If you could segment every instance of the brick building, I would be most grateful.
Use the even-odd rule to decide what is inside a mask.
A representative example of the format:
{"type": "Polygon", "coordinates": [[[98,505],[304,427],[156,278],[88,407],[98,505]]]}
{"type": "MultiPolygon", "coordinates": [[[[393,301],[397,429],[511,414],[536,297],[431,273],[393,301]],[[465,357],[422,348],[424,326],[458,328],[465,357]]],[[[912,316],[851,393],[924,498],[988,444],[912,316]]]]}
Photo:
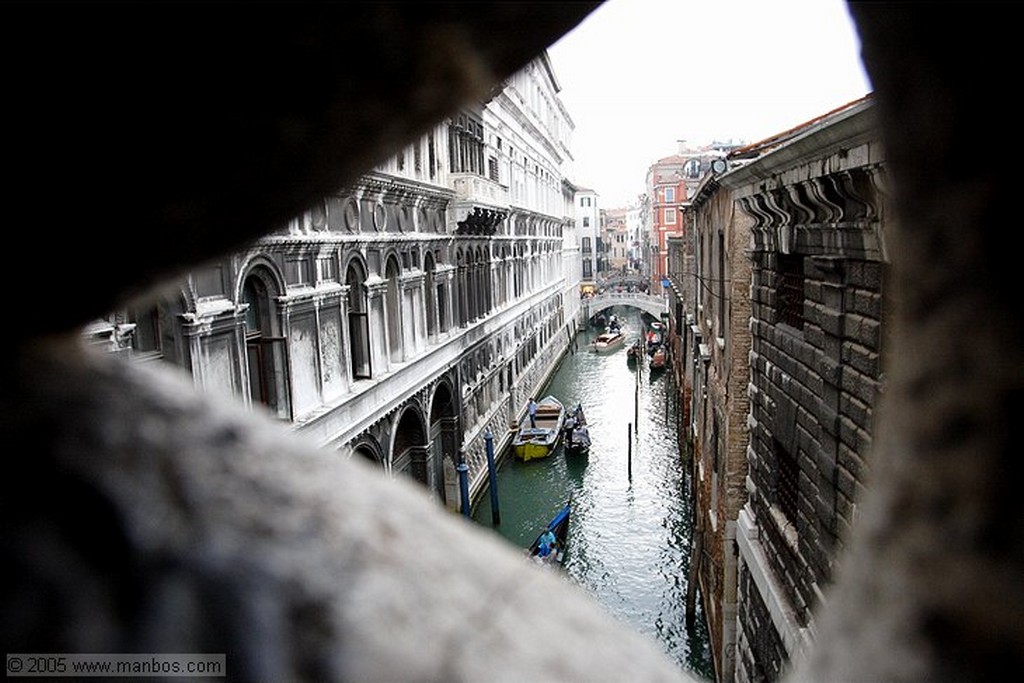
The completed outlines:
{"type": "Polygon", "coordinates": [[[679,374],[685,377],[689,404],[685,409],[693,445],[697,519],[691,567],[699,583],[719,681],[779,680],[789,662],[812,641],[814,616],[851,523],[866,472],[876,400],[880,391],[886,260],[883,237],[887,214],[882,190],[885,164],[869,96],[759,143],[729,153],[725,172],[705,175],[693,193],[686,217],[693,234],[690,260],[682,243],[671,262],[688,269],[672,273],[674,326],[682,332],[679,374]]]}
{"type": "Polygon", "coordinates": [[[684,165],[687,159],[679,154],[657,160],[650,166],[645,181],[645,217],[644,222],[647,233],[647,255],[646,259],[649,263],[649,275],[653,293],[661,292],[661,282],[668,270],[668,237],[684,234],[682,206],[686,199],[687,191],[684,176],[684,165]]]}

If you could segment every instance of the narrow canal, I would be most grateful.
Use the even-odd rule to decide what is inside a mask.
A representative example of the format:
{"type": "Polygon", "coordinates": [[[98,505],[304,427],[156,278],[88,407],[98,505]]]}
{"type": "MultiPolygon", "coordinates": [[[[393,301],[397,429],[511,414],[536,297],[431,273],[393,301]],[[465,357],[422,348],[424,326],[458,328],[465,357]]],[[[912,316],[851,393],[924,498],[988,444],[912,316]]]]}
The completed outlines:
{"type": "Polygon", "coordinates": [[[587,589],[614,617],[655,638],[683,668],[710,680],[713,675],[704,616],[698,612],[688,628],[686,618],[686,599],[692,520],[687,464],[681,456],[676,429],[676,411],[666,407],[672,381],[671,370],[653,374],[642,360],[638,385],[636,370],[627,363],[627,346],[640,335],[644,323],[638,310],[620,307],[613,312],[625,323],[627,343],[614,351],[597,355],[588,346],[600,330],[591,329],[578,334],[575,351],[567,354],[546,388],[537,396],[554,395],[568,408],[581,402],[590,428],[592,447],[589,455],[567,455],[560,445],[549,457],[523,462],[508,454],[497,470],[499,525],[494,527],[490,496],[482,495],[472,517],[518,547],[525,549],[571,495],[573,503],[565,568],[570,579],[587,589]]]}

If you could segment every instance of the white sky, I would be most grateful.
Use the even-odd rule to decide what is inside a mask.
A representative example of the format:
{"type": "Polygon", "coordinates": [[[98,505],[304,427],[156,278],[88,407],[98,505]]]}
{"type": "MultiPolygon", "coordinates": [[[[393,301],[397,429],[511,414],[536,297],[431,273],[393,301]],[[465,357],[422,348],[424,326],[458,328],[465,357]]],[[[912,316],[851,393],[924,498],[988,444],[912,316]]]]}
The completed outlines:
{"type": "Polygon", "coordinates": [[[561,90],[560,96],[576,126],[571,147],[576,163],[568,175],[577,185],[598,191],[603,208],[631,205],[644,190],[645,173],[654,161],[676,153],[681,139],[694,148],[716,141],[756,142],[797,125],[866,94],[872,89],[860,58],[860,43],[844,0],[608,0],[548,50],[561,90]]]}

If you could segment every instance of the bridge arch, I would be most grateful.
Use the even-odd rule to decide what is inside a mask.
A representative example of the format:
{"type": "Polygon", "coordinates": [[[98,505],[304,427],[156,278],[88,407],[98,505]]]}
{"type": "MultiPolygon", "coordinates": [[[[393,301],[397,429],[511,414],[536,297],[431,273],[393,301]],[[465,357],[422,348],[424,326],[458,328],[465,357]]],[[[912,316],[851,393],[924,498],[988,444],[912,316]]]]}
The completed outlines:
{"type": "Polygon", "coordinates": [[[592,296],[583,300],[583,308],[588,319],[603,310],[615,306],[631,306],[639,309],[657,318],[661,317],[662,313],[668,312],[667,300],[663,297],[636,292],[612,292],[592,296]]]}

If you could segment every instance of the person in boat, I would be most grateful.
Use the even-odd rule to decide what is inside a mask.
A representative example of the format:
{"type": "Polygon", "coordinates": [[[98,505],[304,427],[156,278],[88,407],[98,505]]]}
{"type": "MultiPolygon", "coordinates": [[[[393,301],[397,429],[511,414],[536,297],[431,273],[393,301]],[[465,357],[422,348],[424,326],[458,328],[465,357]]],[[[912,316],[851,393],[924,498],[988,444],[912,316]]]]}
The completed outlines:
{"type": "Polygon", "coordinates": [[[582,424],[583,420],[583,414],[581,402],[578,402],[574,410],[574,419],[576,424],[582,424]]]}
{"type": "Polygon", "coordinates": [[[557,541],[553,532],[549,528],[541,535],[538,548],[538,555],[541,557],[547,557],[553,552],[557,541]]]}
{"type": "Polygon", "coordinates": [[[590,441],[589,432],[588,428],[584,426],[580,426],[579,428],[575,430],[575,434],[580,445],[584,446],[588,445],[590,441]]]}
{"type": "Polygon", "coordinates": [[[531,426],[531,428],[536,428],[537,405],[535,401],[534,397],[530,397],[528,405],[528,410],[531,426]]]}

